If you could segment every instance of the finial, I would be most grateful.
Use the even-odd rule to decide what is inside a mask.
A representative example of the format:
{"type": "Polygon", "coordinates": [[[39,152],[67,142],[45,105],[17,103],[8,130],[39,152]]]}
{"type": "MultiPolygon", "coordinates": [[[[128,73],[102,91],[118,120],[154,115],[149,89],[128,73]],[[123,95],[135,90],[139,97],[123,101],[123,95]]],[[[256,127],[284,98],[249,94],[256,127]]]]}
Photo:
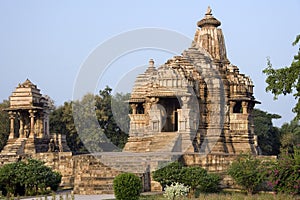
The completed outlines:
{"type": "Polygon", "coordinates": [[[149,60],[149,65],[152,66],[154,65],[154,60],[152,59],[149,60]]]}
{"type": "Polygon", "coordinates": [[[203,19],[197,22],[198,27],[203,28],[201,27],[208,26],[212,26],[217,27],[221,25],[221,22],[216,19],[212,14],[212,10],[210,6],[208,6],[207,10],[203,19]]]}
{"type": "Polygon", "coordinates": [[[208,6],[206,13],[206,15],[212,15],[212,10],[210,6],[208,6]]]}

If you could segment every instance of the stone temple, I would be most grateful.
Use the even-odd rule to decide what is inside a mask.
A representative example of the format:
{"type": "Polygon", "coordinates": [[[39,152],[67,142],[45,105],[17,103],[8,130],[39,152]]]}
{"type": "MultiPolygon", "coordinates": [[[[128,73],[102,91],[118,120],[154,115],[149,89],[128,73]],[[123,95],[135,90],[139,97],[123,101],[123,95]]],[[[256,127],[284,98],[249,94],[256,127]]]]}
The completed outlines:
{"type": "Polygon", "coordinates": [[[130,117],[130,138],[123,151],[138,152],[167,151],[178,152],[226,153],[252,152],[257,155],[257,145],[251,113],[255,104],[258,103],[253,96],[253,84],[250,78],[240,73],[238,67],[230,63],[227,57],[224,37],[222,31],[219,27],[222,23],[213,16],[209,7],[204,18],[197,23],[197,29],[191,47],[183,51],[182,55],[171,58],[164,64],[155,69],[153,59],[150,60],[148,69],[137,77],[131,96],[130,103],[132,110],[130,117]]]}
{"type": "Polygon", "coordinates": [[[10,97],[10,106],[7,110],[10,118],[10,130],[8,142],[0,154],[0,165],[30,158],[38,159],[62,174],[62,180],[61,187],[72,188],[75,194],[100,194],[113,193],[113,178],[123,172],[132,172],[139,176],[143,183],[143,191],[154,191],[162,189],[159,183],[152,179],[151,172],[159,167],[171,162],[177,160],[188,166],[200,166],[212,172],[219,172],[223,178],[222,187],[232,187],[232,181],[223,173],[240,152],[251,152],[254,156],[258,154],[257,138],[255,136],[251,112],[257,102],[253,95],[253,84],[250,78],[240,73],[238,67],[232,64],[227,57],[224,36],[220,28],[221,22],[214,17],[209,7],[204,17],[198,22],[194,39],[190,47],[183,51],[181,55],[175,56],[159,67],[155,67],[153,59],[149,60],[149,65],[145,72],[137,77],[129,102],[131,107],[129,139],[122,152],[115,152],[77,155],[73,155],[67,146],[65,136],[58,133],[49,133],[49,102],[36,86],[29,80],[19,84],[10,97]]]}

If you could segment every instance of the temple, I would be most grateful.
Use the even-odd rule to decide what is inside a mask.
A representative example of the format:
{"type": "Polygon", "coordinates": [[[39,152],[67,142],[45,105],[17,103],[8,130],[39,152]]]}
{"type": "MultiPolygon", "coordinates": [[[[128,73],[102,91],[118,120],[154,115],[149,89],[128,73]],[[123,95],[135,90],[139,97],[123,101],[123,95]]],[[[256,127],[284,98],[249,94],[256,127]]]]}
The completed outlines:
{"type": "Polygon", "coordinates": [[[259,102],[253,97],[253,84],[250,78],[240,73],[238,67],[230,63],[227,57],[224,36],[220,28],[221,22],[214,17],[209,7],[203,19],[198,21],[195,36],[190,48],[184,50],[180,56],[175,56],[162,65],[156,68],[152,59],[149,62],[149,66],[145,72],[137,77],[131,95],[130,103],[132,110],[130,117],[130,128],[129,139],[123,151],[136,152],[155,152],[159,151],[217,153],[231,153],[250,152],[257,154],[257,140],[255,136],[251,114],[255,104],[259,102]]]}
{"type": "Polygon", "coordinates": [[[7,144],[1,152],[1,154],[9,154],[14,155],[25,153],[33,153],[53,151],[69,151],[67,144],[66,146],[65,136],[61,136],[61,134],[49,134],[49,116],[50,110],[47,98],[42,95],[36,85],[32,83],[28,78],[24,83],[18,85],[15,90],[9,98],[10,106],[9,108],[5,109],[8,112],[10,121],[10,131],[7,144]]]}

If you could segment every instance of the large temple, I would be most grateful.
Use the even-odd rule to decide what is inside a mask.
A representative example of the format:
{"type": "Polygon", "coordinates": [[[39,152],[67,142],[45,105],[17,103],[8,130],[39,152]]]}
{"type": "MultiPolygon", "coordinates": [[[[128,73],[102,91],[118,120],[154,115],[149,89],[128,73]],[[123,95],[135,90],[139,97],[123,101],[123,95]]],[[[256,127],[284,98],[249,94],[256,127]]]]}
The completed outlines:
{"type": "Polygon", "coordinates": [[[257,140],[254,133],[253,122],[251,114],[254,106],[257,102],[253,95],[253,84],[250,78],[240,73],[238,67],[232,64],[227,58],[224,37],[220,28],[221,22],[214,17],[209,7],[204,18],[198,21],[195,36],[190,48],[184,50],[180,56],[175,56],[159,67],[155,68],[153,59],[149,60],[149,66],[145,72],[137,77],[131,96],[130,103],[132,110],[130,117],[130,127],[129,140],[125,147],[124,151],[135,152],[169,151],[178,152],[227,153],[251,152],[257,154],[257,140]]]}

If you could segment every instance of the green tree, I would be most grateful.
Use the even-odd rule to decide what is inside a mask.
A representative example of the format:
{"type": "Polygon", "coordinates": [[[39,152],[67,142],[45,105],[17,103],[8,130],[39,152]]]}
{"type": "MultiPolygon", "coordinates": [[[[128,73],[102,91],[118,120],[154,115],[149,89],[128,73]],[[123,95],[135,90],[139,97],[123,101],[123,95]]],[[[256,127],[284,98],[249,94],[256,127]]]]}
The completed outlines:
{"type": "MultiPolygon", "coordinates": [[[[298,100],[293,110],[297,115],[297,118],[300,118],[300,63],[300,49],[299,47],[298,53],[295,55],[293,60],[290,66],[277,69],[273,69],[270,59],[268,57],[267,63],[267,67],[263,71],[267,76],[266,82],[268,85],[266,88],[267,93],[269,91],[274,94],[274,99],[277,99],[279,95],[284,95],[291,94],[296,98],[294,99],[298,100]]],[[[300,35],[297,35],[296,40],[292,43],[293,45],[294,46],[298,44],[300,40],[300,35]]]]}
{"type": "Polygon", "coordinates": [[[74,102],[73,107],[73,116],[76,123],[76,127],[79,134],[80,138],[86,147],[90,152],[115,151],[117,149],[110,141],[107,137],[105,133],[105,129],[100,126],[94,111],[98,109],[95,106],[95,100],[96,96],[92,94],[87,94],[79,101],[74,102]]]}
{"type": "Polygon", "coordinates": [[[242,187],[247,191],[248,195],[251,195],[258,190],[262,183],[266,181],[266,176],[264,168],[265,168],[260,160],[256,158],[253,155],[249,154],[247,155],[239,155],[236,160],[232,163],[228,169],[228,174],[233,178],[236,183],[242,187]]]}
{"type": "MultiPolygon", "coordinates": [[[[122,149],[127,141],[128,137],[128,134],[123,131],[118,125],[115,119],[116,116],[123,128],[124,127],[129,127],[129,120],[128,116],[129,112],[128,112],[121,117],[122,113],[121,115],[116,114],[114,117],[114,113],[121,113],[119,112],[113,112],[112,107],[112,103],[114,107],[115,108],[120,109],[119,111],[128,109],[128,104],[126,105],[122,104],[123,100],[128,100],[129,95],[117,94],[115,99],[114,97],[113,99],[112,93],[111,95],[112,89],[107,86],[104,90],[100,90],[98,95],[94,98],[96,98],[96,114],[101,128],[103,129],[106,136],[112,143],[121,149],[122,149]]],[[[125,112],[120,112],[123,113],[125,112]]]]}
{"type": "Polygon", "coordinates": [[[254,123],[254,127],[255,133],[258,137],[258,144],[261,150],[263,155],[278,155],[280,150],[280,130],[276,127],[273,126],[272,120],[280,118],[280,116],[276,114],[271,114],[264,111],[258,109],[254,109],[252,114],[254,123]]]}
{"type": "Polygon", "coordinates": [[[284,152],[289,153],[293,153],[294,147],[299,146],[300,144],[300,124],[298,119],[296,118],[289,123],[284,123],[281,128],[280,130],[281,134],[281,152],[284,153],[284,152]]]}
{"type": "Polygon", "coordinates": [[[9,107],[9,102],[8,100],[4,100],[0,105],[0,151],[2,150],[6,143],[8,138],[9,132],[9,117],[7,111],[2,110],[9,107]]]}

